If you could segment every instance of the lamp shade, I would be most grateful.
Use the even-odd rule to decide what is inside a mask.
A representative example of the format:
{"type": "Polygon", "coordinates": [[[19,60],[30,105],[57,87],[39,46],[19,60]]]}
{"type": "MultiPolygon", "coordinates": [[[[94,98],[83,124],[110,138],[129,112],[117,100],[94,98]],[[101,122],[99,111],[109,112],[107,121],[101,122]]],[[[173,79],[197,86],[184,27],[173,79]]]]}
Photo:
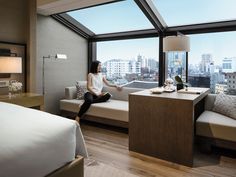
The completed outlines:
{"type": "Polygon", "coordinates": [[[0,56],[0,73],[22,73],[22,58],[20,57],[16,57],[0,56]]]}
{"type": "Polygon", "coordinates": [[[173,51],[184,51],[189,52],[190,50],[190,41],[188,36],[180,35],[176,36],[169,36],[164,38],[163,45],[163,50],[164,52],[173,51]]]}
{"type": "Polygon", "coordinates": [[[67,59],[67,55],[63,54],[56,54],[55,58],[58,59],[67,59]]]}

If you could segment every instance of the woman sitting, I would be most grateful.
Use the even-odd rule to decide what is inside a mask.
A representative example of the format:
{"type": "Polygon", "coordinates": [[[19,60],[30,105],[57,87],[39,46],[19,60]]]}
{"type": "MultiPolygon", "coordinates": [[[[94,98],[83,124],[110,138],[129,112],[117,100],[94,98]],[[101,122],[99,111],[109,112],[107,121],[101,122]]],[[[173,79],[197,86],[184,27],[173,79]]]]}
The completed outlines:
{"type": "Polygon", "coordinates": [[[103,83],[110,87],[115,87],[119,90],[121,90],[121,87],[117,85],[113,84],[111,84],[106,80],[105,76],[102,75],[101,70],[101,62],[99,61],[93,61],[91,65],[90,72],[88,75],[87,82],[87,86],[88,92],[85,93],[84,98],[84,103],[81,105],[80,110],[76,118],[76,119],[79,123],[80,119],[89,108],[91,104],[96,103],[105,102],[110,99],[111,95],[107,92],[102,92],[103,87],[103,83]]]}

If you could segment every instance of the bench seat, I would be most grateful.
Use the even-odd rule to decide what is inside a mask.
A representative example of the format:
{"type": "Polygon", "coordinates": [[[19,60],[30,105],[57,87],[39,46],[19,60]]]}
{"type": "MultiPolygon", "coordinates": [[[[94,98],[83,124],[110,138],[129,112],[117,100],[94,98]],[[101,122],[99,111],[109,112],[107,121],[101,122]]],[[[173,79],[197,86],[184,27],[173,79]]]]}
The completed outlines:
{"type": "Polygon", "coordinates": [[[216,138],[231,141],[236,142],[236,120],[233,119],[218,113],[211,111],[204,111],[198,119],[197,118],[196,129],[197,135],[204,136],[211,138],[216,138]]]}
{"type": "Polygon", "coordinates": [[[227,116],[218,113],[213,111],[213,108],[216,97],[216,94],[208,94],[208,95],[205,99],[205,111],[200,115],[196,121],[196,131],[197,139],[199,143],[200,146],[204,147],[205,150],[210,151],[212,145],[215,146],[236,150],[236,120],[227,116]]]}
{"type": "MultiPolygon", "coordinates": [[[[121,121],[128,122],[128,102],[126,101],[110,99],[106,102],[102,103],[96,103],[92,104],[88,111],[87,110],[86,115],[103,117],[104,118],[113,118],[113,120],[117,120],[121,121]]],[[[84,101],[83,100],[71,99],[73,100],[64,99],[60,101],[60,106],[61,110],[64,110],[76,113],[79,111],[80,107],[84,101]]]]}
{"type": "MultiPolygon", "coordinates": [[[[108,92],[113,96],[107,102],[99,103],[92,104],[91,106],[85,114],[81,119],[97,122],[105,124],[128,128],[129,118],[129,94],[135,92],[143,90],[144,89],[137,88],[133,88],[123,87],[120,91],[113,87],[108,87],[104,86],[103,89],[104,92],[108,92]]],[[[66,117],[73,118],[78,114],[81,105],[83,104],[84,100],[78,100],[77,97],[77,93],[76,88],[75,86],[65,87],[65,98],[61,100],[60,101],[60,107],[61,115],[66,117]]],[[[86,86],[86,81],[80,81],[80,83],[83,87],[86,86]]]]}

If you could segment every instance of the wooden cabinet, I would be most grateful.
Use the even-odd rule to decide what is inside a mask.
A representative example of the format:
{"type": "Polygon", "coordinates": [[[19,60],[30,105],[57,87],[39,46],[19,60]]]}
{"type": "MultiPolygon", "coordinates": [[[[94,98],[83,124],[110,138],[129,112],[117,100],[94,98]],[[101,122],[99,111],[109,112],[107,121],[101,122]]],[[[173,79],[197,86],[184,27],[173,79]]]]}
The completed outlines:
{"type": "Polygon", "coordinates": [[[44,96],[39,94],[31,93],[22,93],[20,94],[16,94],[11,96],[7,95],[0,95],[0,100],[1,102],[5,102],[20,105],[25,107],[36,108],[37,108],[41,110],[44,110],[44,96]]]}
{"type": "Polygon", "coordinates": [[[201,94],[187,94],[175,92],[171,93],[153,94],[148,90],[133,93],[129,95],[129,150],[177,163],[189,166],[193,166],[193,155],[194,133],[194,117],[198,116],[203,111],[204,105],[204,97],[209,93],[209,89],[205,88],[197,88],[201,90],[201,94]]]}

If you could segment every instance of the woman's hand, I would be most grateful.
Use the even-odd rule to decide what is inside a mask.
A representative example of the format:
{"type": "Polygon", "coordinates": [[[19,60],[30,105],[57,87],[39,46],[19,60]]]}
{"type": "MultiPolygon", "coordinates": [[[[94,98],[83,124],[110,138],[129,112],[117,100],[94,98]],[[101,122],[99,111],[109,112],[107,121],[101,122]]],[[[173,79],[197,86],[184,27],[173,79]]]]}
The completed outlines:
{"type": "Polygon", "coordinates": [[[122,87],[118,85],[115,85],[116,89],[119,91],[123,90],[122,89],[122,87]]]}

